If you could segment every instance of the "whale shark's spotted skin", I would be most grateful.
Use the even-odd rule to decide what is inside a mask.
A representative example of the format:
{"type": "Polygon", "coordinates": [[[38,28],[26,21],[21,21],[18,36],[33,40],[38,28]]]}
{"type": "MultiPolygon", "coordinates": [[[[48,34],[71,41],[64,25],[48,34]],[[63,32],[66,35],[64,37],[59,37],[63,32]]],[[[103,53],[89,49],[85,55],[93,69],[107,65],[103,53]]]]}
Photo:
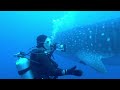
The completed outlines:
{"type": "Polygon", "coordinates": [[[69,55],[71,55],[79,58],[79,60],[83,60],[82,61],[96,70],[102,72],[106,72],[106,69],[104,65],[101,60],[103,58],[111,57],[112,56],[120,53],[120,18],[115,19],[111,20],[110,20],[98,23],[92,25],[88,25],[81,27],[78,26],[71,29],[65,30],[62,31],[62,30],[57,31],[54,38],[55,40],[60,42],[66,44],[66,53],[69,55]]]}

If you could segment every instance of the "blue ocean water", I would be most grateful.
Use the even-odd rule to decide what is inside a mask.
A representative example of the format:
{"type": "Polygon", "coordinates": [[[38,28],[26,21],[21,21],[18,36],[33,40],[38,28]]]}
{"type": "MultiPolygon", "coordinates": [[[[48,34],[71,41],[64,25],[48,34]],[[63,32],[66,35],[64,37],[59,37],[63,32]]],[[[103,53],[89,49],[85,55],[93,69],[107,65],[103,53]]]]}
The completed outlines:
{"type": "MultiPolygon", "coordinates": [[[[54,29],[56,29],[57,28],[53,26],[53,20],[59,20],[59,18],[63,17],[64,21],[68,24],[62,24],[63,22],[56,24],[59,26],[58,24],[63,27],[60,27],[61,30],[70,29],[74,27],[80,26],[84,27],[83,26],[95,24],[101,22],[107,21],[108,20],[120,18],[120,11],[68,11],[70,12],[66,11],[0,11],[0,42],[1,40],[0,47],[1,54],[0,57],[1,58],[0,61],[1,65],[0,66],[0,79],[20,79],[20,77],[18,74],[15,63],[16,63],[17,57],[16,59],[13,55],[20,51],[24,51],[27,52],[29,48],[30,48],[36,45],[36,37],[41,34],[45,34],[49,36],[52,35],[54,29]]],[[[100,73],[95,70],[88,65],[84,65],[80,63],[76,62],[76,60],[69,60],[72,58],[62,56],[55,53],[54,56],[55,56],[55,60],[58,64],[60,68],[66,69],[70,68],[75,65],[77,65],[77,69],[79,69],[83,70],[83,76],[79,77],[71,75],[61,76],[60,75],[59,79],[119,79],[120,77],[120,56],[118,55],[111,57],[107,58],[104,63],[106,67],[108,72],[103,74],[104,73],[100,73]]],[[[116,42],[120,42],[120,39],[116,39],[119,41],[116,42]]]]}

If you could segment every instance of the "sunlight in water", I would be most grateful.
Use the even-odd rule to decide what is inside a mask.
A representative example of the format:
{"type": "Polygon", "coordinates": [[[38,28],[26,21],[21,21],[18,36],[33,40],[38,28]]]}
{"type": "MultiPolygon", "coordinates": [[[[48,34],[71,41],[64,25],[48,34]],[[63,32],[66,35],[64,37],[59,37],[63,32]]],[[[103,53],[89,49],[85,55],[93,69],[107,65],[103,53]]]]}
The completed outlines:
{"type": "Polygon", "coordinates": [[[53,25],[53,31],[52,34],[54,38],[56,34],[58,32],[60,32],[65,30],[69,30],[67,29],[74,27],[75,23],[75,18],[76,12],[72,11],[67,12],[63,17],[62,17],[58,19],[52,21],[53,25]]]}

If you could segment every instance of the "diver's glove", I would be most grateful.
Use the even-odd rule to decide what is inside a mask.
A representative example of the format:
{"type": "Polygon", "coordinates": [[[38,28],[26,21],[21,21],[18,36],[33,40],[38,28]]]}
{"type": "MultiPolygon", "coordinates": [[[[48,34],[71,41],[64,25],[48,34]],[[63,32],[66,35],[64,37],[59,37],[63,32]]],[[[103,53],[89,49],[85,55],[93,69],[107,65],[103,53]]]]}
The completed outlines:
{"type": "Polygon", "coordinates": [[[82,71],[80,70],[76,70],[76,66],[75,66],[71,68],[66,70],[66,75],[72,75],[81,76],[82,75],[82,71]]]}

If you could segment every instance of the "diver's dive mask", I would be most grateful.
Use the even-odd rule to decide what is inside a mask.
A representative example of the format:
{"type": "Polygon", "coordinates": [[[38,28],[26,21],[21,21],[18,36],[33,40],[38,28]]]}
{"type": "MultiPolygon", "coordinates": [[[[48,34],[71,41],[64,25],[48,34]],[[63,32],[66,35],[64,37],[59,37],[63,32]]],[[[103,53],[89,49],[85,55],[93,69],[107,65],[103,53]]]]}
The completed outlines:
{"type": "Polygon", "coordinates": [[[46,42],[38,42],[39,44],[40,45],[46,49],[47,50],[54,50],[52,49],[65,52],[66,50],[66,45],[65,44],[55,43],[53,42],[52,38],[49,38],[49,37],[44,41],[46,42]]]}

